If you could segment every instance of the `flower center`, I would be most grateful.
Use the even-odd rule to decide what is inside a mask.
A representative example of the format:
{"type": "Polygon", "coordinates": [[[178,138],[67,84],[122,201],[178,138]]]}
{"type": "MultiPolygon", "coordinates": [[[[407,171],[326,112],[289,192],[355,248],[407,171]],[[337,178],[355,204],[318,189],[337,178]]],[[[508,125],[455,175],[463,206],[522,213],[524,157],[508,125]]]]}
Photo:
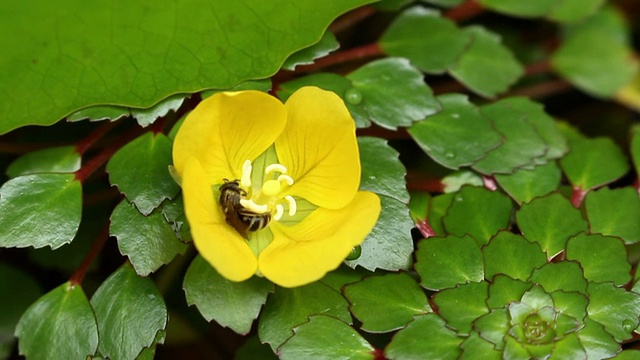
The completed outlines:
{"type": "Polygon", "coordinates": [[[243,165],[240,183],[242,187],[246,190],[246,196],[242,196],[240,200],[242,207],[258,214],[264,214],[268,213],[272,215],[272,220],[279,221],[285,213],[285,205],[287,208],[287,216],[295,216],[297,209],[297,205],[295,199],[290,195],[283,196],[283,191],[290,186],[294,184],[294,180],[287,174],[287,168],[281,164],[271,164],[265,167],[263,181],[261,188],[254,187],[252,183],[253,167],[250,160],[246,160],[243,165]]]}

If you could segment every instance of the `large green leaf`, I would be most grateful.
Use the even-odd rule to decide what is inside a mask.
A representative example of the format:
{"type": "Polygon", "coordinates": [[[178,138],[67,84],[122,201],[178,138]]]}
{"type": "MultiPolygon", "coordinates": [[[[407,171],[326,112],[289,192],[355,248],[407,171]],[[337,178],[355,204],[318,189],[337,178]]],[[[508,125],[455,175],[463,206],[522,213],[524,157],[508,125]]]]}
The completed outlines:
{"type": "Polygon", "coordinates": [[[228,88],[246,79],[264,78],[273,75],[289,55],[318,41],[329,23],[341,13],[372,1],[366,0],[330,0],[320,3],[309,0],[290,2],[284,0],[200,1],[164,3],[148,0],[135,2],[101,0],[88,3],[77,0],[51,1],[42,0],[35,2],[1,2],[0,7],[0,21],[3,33],[13,35],[0,37],[0,47],[6,51],[0,62],[0,92],[5,99],[0,106],[0,134],[27,124],[50,124],[81,108],[96,104],[112,104],[147,107],[172,94],[197,91],[207,88],[228,88]]]}
{"type": "Polygon", "coordinates": [[[437,293],[433,298],[433,302],[439,313],[446,321],[449,326],[457,330],[458,334],[464,335],[468,335],[472,328],[473,321],[489,311],[486,303],[488,296],[488,288],[489,282],[472,282],[452,288],[445,289],[437,293]]]}
{"type": "Polygon", "coordinates": [[[417,144],[434,160],[445,167],[456,169],[462,166],[468,166],[483,157],[492,149],[497,147],[502,143],[501,134],[496,131],[489,120],[470,102],[466,96],[458,94],[445,94],[437,98],[443,106],[443,111],[414,124],[408,131],[417,144]]]}
{"type": "Polygon", "coordinates": [[[590,192],[586,199],[586,209],[589,220],[589,225],[592,233],[600,233],[604,235],[616,236],[622,238],[626,244],[636,243],[640,241],[640,201],[637,191],[631,187],[620,188],[611,190],[605,187],[596,191],[590,192]]]}
{"type": "Polygon", "coordinates": [[[637,327],[640,322],[638,316],[640,312],[640,295],[634,292],[627,291],[623,288],[616,287],[611,283],[595,283],[591,282],[588,287],[589,303],[588,309],[589,317],[594,320],[603,325],[605,330],[612,335],[616,340],[621,341],[631,338],[631,334],[637,327]]]}
{"type": "Polygon", "coordinates": [[[76,180],[74,174],[43,173],[16,177],[4,183],[0,190],[0,243],[1,247],[29,247],[40,248],[46,246],[55,249],[72,241],[78,229],[81,216],[82,189],[80,182],[76,180]]]}
{"type": "Polygon", "coordinates": [[[130,264],[126,263],[108,277],[91,298],[91,302],[97,321],[100,335],[99,352],[102,356],[112,359],[135,359],[144,349],[153,345],[159,332],[166,329],[168,318],[168,312],[161,295],[151,279],[138,276],[130,264]]]}
{"type": "Polygon", "coordinates": [[[80,169],[81,162],[80,155],[77,151],[75,146],[65,146],[61,147],[55,147],[31,152],[21,156],[11,163],[6,170],[6,174],[11,178],[23,175],[42,173],[71,173],[80,169]]]}
{"type": "Polygon", "coordinates": [[[315,315],[310,317],[308,322],[300,326],[295,329],[295,335],[282,345],[279,352],[280,359],[289,359],[293,360],[304,359],[342,359],[361,360],[374,359],[374,347],[370,344],[350,326],[342,321],[333,317],[324,315],[315,315]]]}
{"type": "Polygon", "coordinates": [[[398,158],[399,155],[397,151],[388,145],[386,140],[372,137],[357,137],[362,167],[360,190],[366,190],[391,197],[406,204],[409,200],[409,194],[406,188],[406,183],[404,177],[406,173],[406,169],[398,158]]]}
{"type": "Polygon", "coordinates": [[[78,285],[73,286],[69,283],[65,283],[46,294],[29,307],[21,318],[16,330],[16,335],[19,339],[19,347],[20,353],[30,359],[40,360],[59,359],[84,359],[91,355],[94,355],[98,347],[98,328],[94,314],[82,288],[78,285]]]}
{"type": "Polygon", "coordinates": [[[351,318],[348,308],[348,302],[334,289],[320,282],[316,282],[305,286],[294,288],[276,288],[275,293],[270,296],[261,314],[258,327],[258,331],[261,341],[270,345],[275,352],[279,346],[294,334],[294,328],[308,321],[308,316],[319,314],[333,316],[347,323],[351,323],[351,318]]]}
{"type": "Polygon", "coordinates": [[[184,289],[188,304],[195,305],[207,321],[215,320],[219,324],[230,328],[240,334],[247,334],[251,329],[252,323],[257,317],[269,293],[273,291],[274,285],[262,277],[255,277],[243,282],[232,282],[223,277],[209,264],[201,256],[197,256],[190,266],[184,279],[184,289]]]}
{"type": "Polygon", "coordinates": [[[459,347],[463,339],[457,335],[454,331],[447,327],[443,319],[435,314],[426,314],[428,315],[419,316],[404,329],[398,332],[393,338],[385,350],[385,357],[391,359],[455,359],[460,355],[461,351],[459,347]]]}
{"type": "Polygon", "coordinates": [[[117,237],[119,251],[128,257],[138,274],[145,276],[153,272],[165,264],[169,263],[176,255],[184,253],[187,247],[184,243],[179,240],[173,227],[165,219],[162,213],[156,211],[148,216],[141,215],[132,204],[125,200],[115,208],[111,218],[110,235],[117,237]]]}
{"type": "Polygon", "coordinates": [[[532,169],[519,169],[511,174],[497,174],[494,176],[498,184],[513,198],[519,203],[529,202],[534,198],[545,195],[557,189],[560,184],[562,176],[561,170],[554,160],[546,164],[536,166],[532,169]]]}
{"type": "Polygon", "coordinates": [[[566,259],[579,261],[583,269],[585,278],[590,281],[595,282],[612,282],[617,285],[622,285],[631,280],[631,266],[627,261],[627,252],[623,242],[617,238],[604,236],[597,234],[587,234],[581,233],[569,239],[566,249],[566,259]]]}
{"type": "Polygon", "coordinates": [[[127,144],[112,156],[107,165],[107,170],[111,184],[116,185],[121,192],[133,203],[142,214],[148,215],[166,199],[175,197],[180,189],[169,173],[168,166],[172,164],[172,143],[165,135],[149,132],[127,144]]]}
{"type": "MultiPolygon", "coordinates": [[[[586,21],[571,28],[566,39],[558,50],[554,54],[551,60],[554,68],[557,72],[582,90],[594,96],[605,98],[613,96],[615,92],[632,81],[633,75],[638,71],[638,62],[633,56],[626,34],[627,30],[621,14],[612,9],[605,9],[586,21]]],[[[574,1],[576,8],[583,7],[582,1],[578,4],[574,1]]]]}
{"type": "Polygon", "coordinates": [[[570,152],[560,160],[560,164],[569,180],[574,187],[578,187],[584,190],[591,189],[614,181],[623,176],[630,168],[626,157],[618,145],[610,138],[601,137],[592,139],[577,139],[570,141],[570,152]]]}
{"type": "Polygon", "coordinates": [[[381,276],[374,276],[346,286],[342,291],[351,304],[351,311],[362,323],[362,329],[369,332],[386,332],[402,328],[416,316],[431,312],[427,298],[421,288],[413,278],[405,273],[391,273],[381,276]]]}
{"type": "Polygon", "coordinates": [[[457,28],[456,24],[450,20],[439,16],[437,11],[431,10],[416,6],[405,11],[397,17],[384,33],[379,41],[379,45],[384,52],[390,55],[404,57],[410,60],[412,64],[421,70],[430,73],[442,73],[451,66],[464,50],[470,41],[470,35],[457,28]]]}
{"type": "Polygon", "coordinates": [[[526,281],[534,269],[541,266],[546,263],[546,259],[545,255],[537,244],[529,242],[523,237],[506,231],[502,231],[495,236],[482,250],[485,262],[485,277],[490,280],[497,274],[502,274],[507,275],[515,279],[526,281]]]}

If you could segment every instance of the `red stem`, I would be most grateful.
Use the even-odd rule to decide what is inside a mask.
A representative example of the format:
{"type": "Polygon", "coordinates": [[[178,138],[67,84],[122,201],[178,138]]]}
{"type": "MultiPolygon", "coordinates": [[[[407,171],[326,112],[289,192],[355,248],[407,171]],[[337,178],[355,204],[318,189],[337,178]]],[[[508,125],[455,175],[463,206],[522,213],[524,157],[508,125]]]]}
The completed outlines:
{"type": "Polygon", "coordinates": [[[484,8],[474,0],[469,0],[454,8],[444,13],[444,17],[448,18],[456,22],[461,22],[472,18],[484,12],[484,8]]]}
{"type": "Polygon", "coordinates": [[[91,247],[85,256],[83,260],[69,280],[71,286],[78,285],[82,283],[83,279],[96,256],[100,253],[106,242],[109,237],[109,227],[110,226],[106,225],[94,241],[91,247]]]}
{"type": "Polygon", "coordinates": [[[357,23],[358,23],[374,14],[375,14],[376,10],[372,7],[366,6],[355,9],[334,21],[329,27],[329,31],[336,33],[343,31],[357,23]]]}
{"type": "Polygon", "coordinates": [[[497,184],[494,177],[492,176],[483,175],[482,177],[484,185],[485,188],[491,191],[493,191],[497,190],[497,184]]]}
{"type": "Polygon", "coordinates": [[[94,157],[85,163],[79,170],[75,172],[75,179],[83,183],[93,172],[99,168],[109,160],[113,154],[130,141],[141,134],[145,130],[138,127],[134,127],[128,132],[123,135],[115,142],[100,152],[94,157]]]}
{"type": "Polygon", "coordinates": [[[555,94],[564,92],[573,89],[572,85],[563,80],[553,80],[538,84],[527,87],[516,89],[503,96],[524,96],[535,99],[538,98],[542,98],[554,95],[555,94]]]}
{"type": "Polygon", "coordinates": [[[529,76],[548,73],[551,72],[551,65],[549,61],[547,60],[543,60],[539,61],[527,64],[527,65],[525,69],[525,76],[529,76]]]}
{"type": "Polygon", "coordinates": [[[105,124],[99,127],[79,142],[76,146],[76,150],[78,154],[82,155],[97,141],[117,125],[117,121],[107,121],[105,124]]]}
{"type": "Polygon", "coordinates": [[[345,63],[351,61],[365,59],[373,57],[377,57],[383,55],[381,50],[377,43],[371,43],[371,44],[333,53],[325,57],[318,59],[312,64],[299,66],[295,68],[296,73],[314,72],[334,65],[345,63]]]}
{"type": "Polygon", "coordinates": [[[573,192],[571,200],[572,205],[576,208],[579,208],[581,205],[589,190],[585,190],[581,188],[578,186],[574,186],[573,188],[573,192]]]}
{"type": "Polygon", "coordinates": [[[437,235],[430,225],[427,219],[420,221],[416,223],[416,226],[424,238],[426,238],[433,237],[437,235]]]}

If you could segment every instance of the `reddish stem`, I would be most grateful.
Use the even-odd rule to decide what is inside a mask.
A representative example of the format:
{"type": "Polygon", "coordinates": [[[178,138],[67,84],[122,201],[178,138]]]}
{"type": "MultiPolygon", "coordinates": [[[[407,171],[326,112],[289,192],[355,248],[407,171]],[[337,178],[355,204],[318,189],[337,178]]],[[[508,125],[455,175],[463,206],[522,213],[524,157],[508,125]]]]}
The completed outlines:
{"type": "Polygon", "coordinates": [[[376,348],[372,353],[373,357],[374,360],[387,360],[383,350],[381,349],[376,348]]]}
{"type": "Polygon", "coordinates": [[[329,30],[334,33],[337,33],[343,31],[357,23],[358,23],[376,13],[376,11],[373,7],[365,6],[356,9],[350,12],[339,18],[335,21],[329,26],[329,30]]]}
{"type": "Polygon", "coordinates": [[[99,127],[79,142],[76,146],[76,150],[78,154],[82,155],[97,141],[117,125],[116,121],[109,121],[103,125],[99,127]]]}
{"type": "Polygon", "coordinates": [[[312,64],[299,66],[295,68],[296,73],[314,72],[334,65],[345,63],[351,61],[365,59],[384,55],[377,43],[372,43],[370,44],[329,54],[328,56],[318,59],[312,64]]]}
{"type": "Polygon", "coordinates": [[[547,60],[543,60],[539,61],[527,64],[527,65],[525,69],[525,76],[529,76],[548,73],[551,72],[551,65],[549,61],[547,60]]]}
{"type": "Polygon", "coordinates": [[[469,0],[454,8],[444,13],[444,17],[445,17],[457,22],[461,22],[472,18],[484,12],[484,8],[474,0],[469,0]]]}
{"type": "Polygon", "coordinates": [[[414,173],[410,173],[407,177],[407,189],[410,191],[423,191],[433,193],[440,193],[444,192],[444,186],[441,181],[441,179],[428,179],[418,178],[418,175],[414,173]]]}
{"type": "Polygon", "coordinates": [[[134,126],[130,131],[119,137],[119,139],[108,147],[104,149],[91,159],[84,164],[79,170],[75,172],[75,179],[83,183],[93,172],[99,168],[109,160],[113,154],[130,141],[146,130],[134,126]]]}
{"type": "Polygon", "coordinates": [[[574,186],[573,188],[573,192],[571,200],[572,205],[576,208],[580,207],[583,201],[589,190],[585,190],[578,186],[574,186]]]}
{"type": "Polygon", "coordinates": [[[563,80],[554,80],[545,82],[531,86],[513,90],[505,96],[525,96],[533,99],[538,98],[542,98],[550,96],[573,89],[572,85],[563,80]]]}
{"type": "Polygon", "coordinates": [[[437,235],[430,225],[427,219],[420,221],[416,223],[416,226],[424,238],[426,238],[433,237],[437,235]]]}
{"type": "Polygon", "coordinates": [[[85,256],[83,260],[69,280],[71,287],[82,283],[83,279],[96,256],[100,253],[106,242],[109,237],[109,227],[110,226],[106,225],[94,241],[91,247],[85,256]]]}
{"type": "Polygon", "coordinates": [[[494,177],[492,176],[483,175],[482,177],[484,185],[485,188],[489,190],[493,191],[497,190],[497,184],[494,177]]]}
{"type": "Polygon", "coordinates": [[[636,180],[633,185],[637,191],[640,197],[640,178],[636,179],[636,180]]]}

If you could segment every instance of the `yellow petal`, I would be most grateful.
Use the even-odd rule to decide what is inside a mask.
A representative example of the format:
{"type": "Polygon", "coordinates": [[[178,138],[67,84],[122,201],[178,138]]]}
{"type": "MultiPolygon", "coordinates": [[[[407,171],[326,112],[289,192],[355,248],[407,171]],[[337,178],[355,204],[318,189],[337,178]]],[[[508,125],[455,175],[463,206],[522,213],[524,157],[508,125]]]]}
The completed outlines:
{"type": "Polygon", "coordinates": [[[335,209],[343,207],[351,201],[357,190],[360,182],[360,163],[355,131],[355,123],[343,102],[336,94],[313,87],[303,87],[294,93],[285,103],[288,113],[287,124],[282,134],[276,141],[276,150],[279,162],[289,169],[289,175],[296,181],[293,186],[286,191],[286,194],[300,196],[321,207],[335,209]]]}
{"type": "Polygon", "coordinates": [[[181,176],[187,161],[190,157],[197,157],[211,183],[221,183],[223,178],[239,179],[241,175],[242,165],[247,159],[252,161],[272,144],[282,131],[286,123],[286,109],[280,101],[265,93],[257,91],[243,91],[239,92],[225,92],[216,94],[202,101],[187,117],[176,135],[173,148],[173,159],[176,170],[181,176]]]}
{"type": "Polygon", "coordinates": [[[380,211],[380,201],[377,195],[369,192],[357,192],[352,202],[342,209],[334,210],[319,208],[298,224],[291,226],[286,226],[276,222],[270,225],[274,237],[273,241],[259,256],[259,271],[267,278],[277,284],[286,287],[300,286],[320,279],[328,272],[337,268],[351,251],[353,247],[360,244],[369,233],[377,221],[380,211]]]}
{"type": "Polygon", "coordinates": [[[227,224],[220,206],[214,197],[211,186],[207,179],[203,169],[198,160],[192,157],[185,163],[182,182],[185,214],[190,226],[194,243],[200,254],[224,277],[233,281],[242,281],[251,277],[257,271],[257,259],[243,238],[231,227],[227,224]]]}

